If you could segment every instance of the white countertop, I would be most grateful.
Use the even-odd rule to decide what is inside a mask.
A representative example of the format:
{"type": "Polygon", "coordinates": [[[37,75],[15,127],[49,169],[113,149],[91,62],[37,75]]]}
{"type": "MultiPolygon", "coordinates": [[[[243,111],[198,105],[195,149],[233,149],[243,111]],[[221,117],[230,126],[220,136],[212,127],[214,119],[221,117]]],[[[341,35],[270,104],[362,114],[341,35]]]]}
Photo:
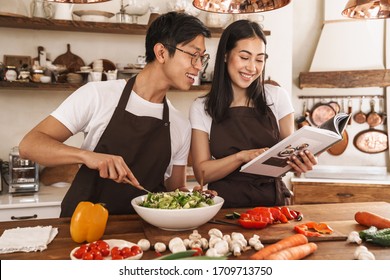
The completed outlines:
{"type": "Polygon", "coordinates": [[[59,186],[48,186],[40,185],[39,191],[35,193],[13,195],[8,193],[0,195],[0,209],[21,208],[39,207],[52,206],[60,206],[61,203],[70,185],[71,184],[67,184],[59,186]]]}
{"type": "Polygon", "coordinates": [[[314,166],[314,169],[311,171],[298,177],[293,176],[291,179],[291,182],[311,182],[334,183],[362,184],[371,184],[386,185],[390,185],[390,174],[385,167],[372,167],[350,166],[314,166]]]}

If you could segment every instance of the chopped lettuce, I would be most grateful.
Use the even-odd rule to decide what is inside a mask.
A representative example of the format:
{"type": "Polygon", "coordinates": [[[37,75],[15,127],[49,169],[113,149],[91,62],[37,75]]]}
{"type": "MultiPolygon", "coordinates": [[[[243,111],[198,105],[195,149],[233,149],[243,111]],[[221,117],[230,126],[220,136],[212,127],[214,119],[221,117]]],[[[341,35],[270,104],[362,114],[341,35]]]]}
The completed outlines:
{"type": "Polygon", "coordinates": [[[186,209],[193,208],[206,207],[214,204],[213,196],[211,194],[199,192],[186,192],[175,190],[176,191],[169,192],[149,193],[146,197],[144,201],[139,204],[141,206],[150,208],[169,209],[186,209]]]}

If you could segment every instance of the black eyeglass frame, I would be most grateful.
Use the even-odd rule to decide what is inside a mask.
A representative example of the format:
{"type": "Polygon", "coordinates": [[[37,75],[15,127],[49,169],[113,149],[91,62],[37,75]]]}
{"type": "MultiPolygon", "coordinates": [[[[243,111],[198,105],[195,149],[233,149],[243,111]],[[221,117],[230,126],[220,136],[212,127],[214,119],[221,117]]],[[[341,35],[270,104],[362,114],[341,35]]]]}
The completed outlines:
{"type": "Polygon", "coordinates": [[[191,56],[191,65],[195,67],[199,59],[200,59],[202,68],[206,66],[207,63],[210,59],[210,55],[207,53],[203,54],[205,55],[200,55],[200,53],[199,52],[191,53],[182,49],[176,47],[171,45],[164,44],[164,46],[169,47],[182,52],[191,56]]]}

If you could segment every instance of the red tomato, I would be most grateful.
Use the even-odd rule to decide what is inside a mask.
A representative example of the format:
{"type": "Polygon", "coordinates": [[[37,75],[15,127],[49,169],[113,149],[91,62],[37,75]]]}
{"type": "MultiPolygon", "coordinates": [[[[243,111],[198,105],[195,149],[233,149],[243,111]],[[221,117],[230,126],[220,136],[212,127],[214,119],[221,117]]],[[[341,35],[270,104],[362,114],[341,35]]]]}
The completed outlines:
{"type": "Polygon", "coordinates": [[[119,247],[116,246],[111,249],[111,254],[112,256],[117,255],[121,255],[121,253],[119,247]]]}
{"type": "Polygon", "coordinates": [[[88,251],[90,252],[87,252],[84,254],[82,259],[85,260],[93,260],[94,258],[93,252],[92,251],[88,251]]]}
{"type": "Polygon", "coordinates": [[[120,251],[120,254],[125,258],[129,258],[127,257],[133,256],[133,254],[131,248],[127,247],[123,247],[120,251]]]}
{"type": "Polygon", "coordinates": [[[193,255],[194,256],[199,256],[203,255],[203,250],[202,249],[198,247],[195,247],[190,249],[196,251],[193,255]]]}
{"type": "Polygon", "coordinates": [[[133,245],[131,248],[131,250],[134,254],[135,255],[141,254],[142,253],[142,249],[137,245],[133,245]]]}
{"type": "Polygon", "coordinates": [[[84,254],[87,253],[88,249],[87,246],[83,246],[79,247],[74,253],[73,256],[77,258],[78,259],[82,259],[84,254]]]}
{"type": "Polygon", "coordinates": [[[93,259],[96,260],[102,260],[103,258],[102,254],[99,250],[95,249],[90,252],[93,254],[93,259]]]}
{"type": "Polygon", "coordinates": [[[110,253],[110,248],[107,242],[100,240],[101,241],[97,241],[97,247],[100,252],[101,252],[103,257],[105,257],[109,255],[110,253]]]}
{"type": "Polygon", "coordinates": [[[125,258],[121,255],[117,254],[118,255],[112,255],[112,260],[122,260],[125,258]]]}

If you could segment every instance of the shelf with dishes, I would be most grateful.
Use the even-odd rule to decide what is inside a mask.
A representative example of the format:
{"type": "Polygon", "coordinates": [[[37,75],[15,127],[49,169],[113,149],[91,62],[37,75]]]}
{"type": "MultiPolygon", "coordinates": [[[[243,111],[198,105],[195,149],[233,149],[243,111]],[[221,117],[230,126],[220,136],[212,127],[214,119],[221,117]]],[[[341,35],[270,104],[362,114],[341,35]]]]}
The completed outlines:
{"type": "MultiPolygon", "coordinates": [[[[0,81],[0,91],[9,90],[36,90],[43,91],[41,90],[56,91],[74,91],[84,84],[68,83],[46,83],[24,82],[20,82],[16,81],[12,82],[4,81],[0,81]]],[[[189,91],[208,91],[211,85],[210,83],[206,83],[198,86],[192,86],[189,91]]],[[[176,91],[176,89],[171,89],[171,91],[176,91]]]]}
{"type": "MultiPolygon", "coordinates": [[[[103,22],[98,22],[75,20],[61,20],[41,18],[33,18],[15,14],[0,13],[0,27],[42,30],[65,31],[81,32],[102,33],[118,34],[139,35],[146,35],[147,28],[150,24],[159,14],[151,14],[148,25],[123,23],[103,22]]],[[[220,37],[223,30],[222,28],[209,28],[213,37],[220,37]]]]}

